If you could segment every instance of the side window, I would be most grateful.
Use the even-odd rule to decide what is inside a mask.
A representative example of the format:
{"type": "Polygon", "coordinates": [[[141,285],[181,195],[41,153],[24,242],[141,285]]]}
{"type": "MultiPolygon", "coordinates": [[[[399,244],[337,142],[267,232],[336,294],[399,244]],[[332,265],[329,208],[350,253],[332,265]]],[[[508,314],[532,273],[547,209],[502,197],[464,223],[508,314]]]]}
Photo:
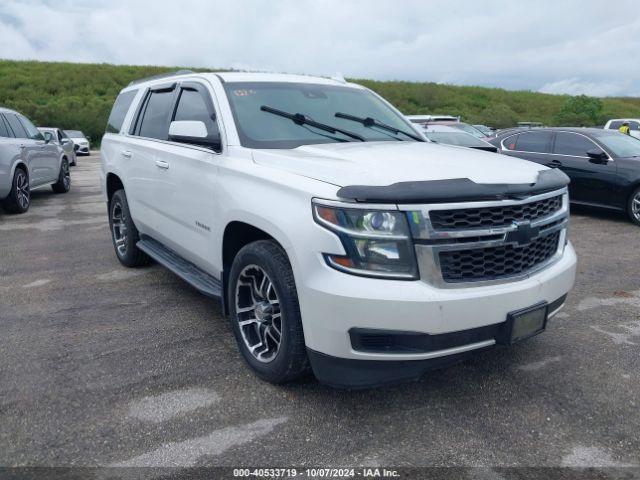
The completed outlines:
{"type": "Polygon", "coordinates": [[[23,138],[25,139],[29,137],[26,131],[18,119],[16,115],[11,113],[6,113],[5,117],[13,133],[16,138],[23,138]]]}
{"type": "Polygon", "coordinates": [[[519,135],[513,135],[504,139],[502,143],[506,149],[511,150],[515,150],[517,141],[519,135]]]}
{"type": "Polygon", "coordinates": [[[33,140],[43,140],[44,138],[43,134],[39,131],[31,121],[25,117],[21,115],[17,115],[20,122],[23,126],[27,133],[28,137],[33,140]]]}
{"type": "Polygon", "coordinates": [[[126,115],[138,91],[137,89],[119,94],[115,101],[108,119],[106,130],[107,133],[119,133],[122,127],[126,115]]]}
{"type": "Polygon", "coordinates": [[[152,91],[149,95],[143,111],[140,125],[138,133],[139,136],[164,140],[168,140],[169,120],[173,103],[174,95],[174,91],[152,91]]]}
{"type": "Polygon", "coordinates": [[[598,148],[592,141],[582,135],[566,132],[557,132],[553,153],[564,155],[587,157],[587,151],[598,148]]]}
{"type": "Polygon", "coordinates": [[[0,113],[0,137],[12,137],[12,136],[9,132],[2,115],[0,113]]]}
{"type": "Polygon", "coordinates": [[[608,129],[613,129],[618,130],[622,125],[622,121],[612,121],[609,125],[608,129]]]}
{"type": "Polygon", "coordinates": [[[189,89],[182,89],[174,118],[175,121],[201,121],[205,124],[208,133],[210,137],[218,134],[218,128],[214,118],[213,112],[211,111],[203,94],[195,90],[189,89]]]}
{"type": "Polygon", "coordinates": [[[640,128],[640,123],[635,121],[630,121],[630,123],[629,125],[631,130],[636,131],[638,131],[640,128]]]}
{"type": "Polygon", "coordinates": [[[516,150],[525,152],[540,153],[548,153],[550,140],[552,135],[550,132],[526,132],[519,135],[516,146],[516,150]]]}

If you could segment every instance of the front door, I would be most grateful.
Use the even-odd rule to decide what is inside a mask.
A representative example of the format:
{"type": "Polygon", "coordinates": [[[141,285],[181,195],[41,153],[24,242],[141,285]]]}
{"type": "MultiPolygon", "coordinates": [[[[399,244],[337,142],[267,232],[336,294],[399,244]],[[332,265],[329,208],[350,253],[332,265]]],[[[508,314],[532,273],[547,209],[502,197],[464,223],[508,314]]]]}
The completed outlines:
{"type": "MultiPolygon", "coordinates": [[[[210,261],[216,256],[212,254],[218,243],[211,238],[216,230],[214,226],[214,215],[218,181],[216,164],[219,154],[211,149],[198,145],[173,142],[170,137],[169,142],[163,146],[163,156],[158,158],[157,175],[160,180],[157,184],[159,191],[157,196],[159,208],[163,215],[164,235],[167,245],[182,256],[215,275],[219,274],[210,261]]],[[[209,92],[203,84],[192,82],[185,82],[178,87],[177,104],[171,121],[200,121],[204,123],[210,136],[219,136],[214,106],[209,92]]]]}
{"type": "Polygon", "coordinates": [[[615,193],[617,173],[616,163],[611,160],[604,164],[593,163],[587,153],[591,150],[602,150],[591,139],[579,133],[571,132],[557,132],[549,159],[548,165],[560,168],[570,177],[571,181],[569,188],[571,200],[580,202],[605,205],[610,203],[615,193]]]}

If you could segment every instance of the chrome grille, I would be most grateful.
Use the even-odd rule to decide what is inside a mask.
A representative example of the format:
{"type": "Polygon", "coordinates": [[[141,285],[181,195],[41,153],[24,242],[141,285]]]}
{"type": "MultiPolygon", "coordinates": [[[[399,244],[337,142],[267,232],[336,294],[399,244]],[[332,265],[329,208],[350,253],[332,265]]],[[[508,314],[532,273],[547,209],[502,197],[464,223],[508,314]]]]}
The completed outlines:
{"type": "Polygon", "coordinates": [[[433,228],[437,230],[447,230],[489,227],[497,227],[509,225],[514,221],[534,221],[554,213],[562,208],[562,195],[556,196],[520,205],[497,206],[478,208],[470,208],[447,210],[434,210],[430,212],[430,219],[433,228]]]}
{"type": "Polygon", "coordinates": [[[541,237],[522,247],[511,245],[456,251],[444,251],[439,253],[440,262],[443,279],[447,282],[455,282],[489,280],[515,276],[527,271],[539,264],[548,260],[557,252],[560,233],[557,232],[541,237]]]}
{"type": "Polygon", "coordinates": [[[407,213],[415,245],[421,280],[440,288],[460,288],[503,283],[524,278],[550,265],[561,258],[566,243],[569,212],[569,204],[567,188],[556,191],[537,195],[521,200],[511,200],[398,206],[407,213]]]}

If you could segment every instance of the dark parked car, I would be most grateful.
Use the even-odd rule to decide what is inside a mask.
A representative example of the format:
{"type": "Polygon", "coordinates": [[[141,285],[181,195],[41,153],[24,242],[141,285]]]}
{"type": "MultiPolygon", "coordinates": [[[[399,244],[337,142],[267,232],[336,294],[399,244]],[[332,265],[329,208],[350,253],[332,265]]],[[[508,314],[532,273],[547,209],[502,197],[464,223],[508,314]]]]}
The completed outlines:
{"type": "Polygon", "coordinates": [[[571,179],[569,190],[572,203],[626,211],[633,222],[640,226],[640,140],[615,131],[590,128],[540,128],[517,132],[508,132],[490,141],[500,149],[501,153],[525,159],[564,171],[571,179]]]}
{"type": "Polygon", "coordinates": [[[445,125],[433,125],[429,124],[424,127],[424,135],[430,140],[436,143],[458,146],[487,151],[495,153],[499,150],[497,147],[464,131],[445,125]]]}

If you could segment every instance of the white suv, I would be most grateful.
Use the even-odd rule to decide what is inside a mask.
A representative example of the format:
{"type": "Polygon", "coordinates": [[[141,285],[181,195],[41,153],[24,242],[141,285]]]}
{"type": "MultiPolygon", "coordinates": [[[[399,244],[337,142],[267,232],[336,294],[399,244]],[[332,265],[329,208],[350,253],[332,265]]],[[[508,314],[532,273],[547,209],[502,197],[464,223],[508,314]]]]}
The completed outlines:
{"type": "Polygon", "coordinates": [[[576,256],[567,238],[568,214],[567,178],[561,171],[495,154],[428,143],[396,109],[373,92],[358,85],[320,78],[274,74],[181,72],[173,76],[142,80],[124,88],[116,100],[102,144],[102,182],[116,254],[124,266],[136,267],[153,258],[208,295],[220,298],[233,326],[239,348],[247,362],[260,377],[276,384],[297,378],[311,369],[320,381],[336,386],[355,388],[417,378],[428,369],[460,360],[473,351],[523,340],[544,330],[548,319],[561,308],[574,283],[576,256]]]}

